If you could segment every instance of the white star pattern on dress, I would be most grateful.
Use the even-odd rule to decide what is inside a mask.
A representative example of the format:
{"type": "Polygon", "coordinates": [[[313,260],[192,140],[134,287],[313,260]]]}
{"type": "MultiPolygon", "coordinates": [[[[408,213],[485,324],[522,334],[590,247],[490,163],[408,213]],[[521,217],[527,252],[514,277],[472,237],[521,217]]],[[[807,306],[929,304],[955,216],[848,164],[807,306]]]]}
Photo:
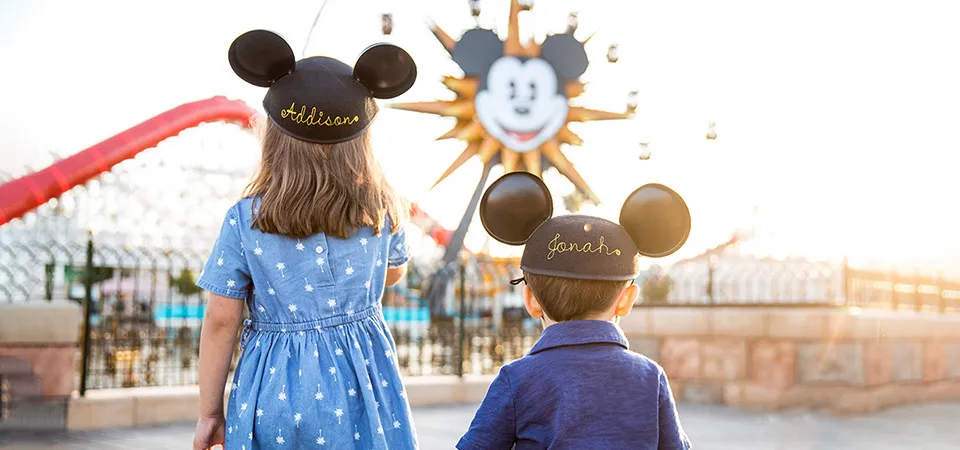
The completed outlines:
{"type": "Polygon", "coordinates": [[[305,247],[299,240],[298,241],[295,248],[299,251],[303,251],[305,247]]]}
{"type": "Polygon", "coordinates": [[[276,295],[276,291],[271,287],[272,288],[268,288],[268,294],[271,295],[276,295]]]}
{"type": "Polygon", "coordinates": [[[399,429],[400,427],[400,422],[396,420],[393,422],[393,426],[395,429],[399,429]]]}
{"type": "Polygon", "coordinates": [[[382,267],[383,263],[382,260],[380,260],[378,259],[375,264],[377,268],[378,267],[382,267]]]}
{"type": "Polygon", "coordinates": [[[317,350],[314,351],[314,356],[318,358],[319,356],[319,351],[317,350]]]}
{"type": "Polygon", "coordinates": [[[304,288],[306,292],[313,292],[314,289],[312,285],[307,282],[306,283],[304,287],[304,288]]]}
{"type": "Polygon", "coordinates": [[[342,356],[344,353],[342,349],[338,347],[338,348],[335,349],[335,355],[340,356],[342,356]]]}
{"type": "Polygon", "coordinates": [[[228,426],[228,434],[232,434],[233,428],[231,425],[229,428],[228,426]]]}
{"type": "Polygon", "coordinates": [[[360,243],[363,247],[365,254],[367,251],[366,246],[367,248],[368,240],[365,238],[360,238],[359,241],[360,243]]]}
{"type": "Polygon", "coordinates": [[[345,269],[345,273],[348,275],[352,275],[354,273],[354,269],[352,267],[348,267],[345,269]]]}
{"type": "Polygon", "coordinates": [[[383,379],[381,382],[381,386],[384,387],[388,387],[389,384],[387,380],[383,379]]]}
{"type": "Polygon", "coordinates": [[[261,256],[263,254],[263,250],[262,249],[259,245],[259,241],[256,241],[257,246],[254,250],[254,254],[257,256],[261,256]]]}
{"type": "Polygon", "coordinates": [[[356,396],[356,391],[352,388],[348,390],[348,395],[352,397],[356,396]]]}
{"type": "Polygon", "coordinates": [[[334,308],[336,305],[337,301],[333,299],[329,299],[327,303],[330,308],[334,308]]]}
{"type": "Polygon", "coordinates": [[[371,282],[372,281],[369,280],[365,281],[365,287],[366,289],[370,289],[371,287],[371,282]]]}
{"type": "Polygon", "coordinates": [[[281,401],[285,401],[287,397],[286,393],[285,392],[285,385],[283,385],[281,393],[278,394],[278,399],[281,401]]]}
{"type": "Polygon", "coordinates": [[[325,263],[325,262],[324,258],[320,257],[317,257],[316,260],[316,264],[322,268],[322,267],[325,263]]]}
{"type": "Polygon", "coordinates": [[[241,413],[247,410],[248,406],[248,404],[246,403],[242,403],[240,408],[241,412],[241,413]]]}
{"type": "Polygon", "coordinates": [[[223,260],[224,253],[222,250],[221,253],[220,257],[218,257],[217,261],[217,265],[222,267],[224,264],[224,258],[223,260]]]}
{"type": "Polygon", "coordinates": [[[360,440],[360,436],[359,432],[355,432],[354,437],[355,440],[358,441],[360,440]]]}
{"type": "Polygon", "coordinates": [[[262,313],[266,311],[264,306],[263,305],[259,305],[257,309],[258,309],[258,311],[262,313]]]}
{"type": "Polygon", "coordinates": [[[274,367],[270,367],[269,370],[270,375],[274,375],[276,371],[276,368],[274,367]]]}
{"type": "Polygon", "coordinates": [[[354,310],[351,308],[352,309],[348,309],[346,312],[348,316],[352,316],[354,314],[354,310]]]}
{"type": "Polygon", "coordinates": [[[389,359],[393,357],[393,352],[390,350],[386,350],[385,352],[385,356],[389,359]]]}
{"type": "Polygon", "coordinates": [[[372,383],[368,382],[366,385],[366,388],[371,391],[373,391],[373,387],[372,383]]]}
{"type": "Polygon", "coordinates": [[[291,313],[296,312],[298,309],[296,305],[294,304],[289,304],[287,308],[291,313]]]}
{"type": "Polygon", "coordinates": [[[317,387],[318,387],[317,391],[314,396],[316,400],[321,400],[325,397],[324,396],[320,389],[320,385],[318,383],[317,387]]]}
{"type": "Polygon", "coordinates": [[[316,443],[321,446],[324,446],[326,441],[325,440],[322,436],[316,439],[316,443]]]}
{"type": "Polygon", "coordinates": [[[382,426],[378,426],[377,433],[382,435],[384,434],[384,430],[382,426]]]}
{"type": "Polygon", "coordinates": [[[251,440],[253,439],[253,434],[251,431],[248,435],[248,439],[251,440]]]}
{"type": "Polygon", "coordinates": [[[283,278],[285,276],[284,272],[285,268],[285,264],[282,262],[278,262],[276,265],[277,270],[280,271],[280,272],[283,278]]]}
{"type": "Polygon", "coordinates": [[[231,226],[235,226],[237,222],[235,218],[231,218],[229,221],[229,222],[231,226]]]}
{"type": "Polygon", "coordinates": [[[302,419],[302,415],[299,413],[295,413],[294,416],[295,423],[299,428],[299,423],[302,419]]]}
{"type": "Polygon", "coordinates": [[[235,287],[236,283],[235,280],[231,279],[228,279],[226,283],[227,285],[227,287],[235,287]]]}
{"type": "Polygon", "coordinates": [[[370,364],[370,363],[369,359],[365,359],[365,361],[364,359],[365,365],[369,366],[370,364]]]}
{"type": "Polygon", "coordinates": [[[334,412],[334,413],[338,419],[338,423],[342,423],[340,419],[343,415],[344,414],[342,409],[336,409],[334,412]]]}
{"type": "Polygon", "coordinates": [[[282,430],[278,429],[278,437],[276,438],[276,442],[279,444],[284,444],[285,442],[284,437],[283,439],[281,431],[282,430]]]}

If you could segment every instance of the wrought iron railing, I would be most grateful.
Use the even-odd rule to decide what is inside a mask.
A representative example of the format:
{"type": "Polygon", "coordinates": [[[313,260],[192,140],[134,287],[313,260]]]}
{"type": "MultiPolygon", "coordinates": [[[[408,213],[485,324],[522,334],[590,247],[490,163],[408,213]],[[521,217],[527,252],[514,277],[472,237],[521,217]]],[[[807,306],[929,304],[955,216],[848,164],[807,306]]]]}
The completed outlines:
{"type": "MultiPolygon", "coordinates": [[[[206,295],[193,284],[207,256],[202,251],[115,246],[90,242],[1,242],[0,247],[0,301],[37,301],[65,298],[85,306],[84,337],[78,346],[77,384],[80,390],[140,386],[192,385],[198,383],[198,348],[206,295]]],[[[524,355],[540,334],[540,324],[526,316],[519,289],[508,282],[520,275],[515,260],[479,260],[459,265],[440,312],[431,311],[422,295],[425,269],[411,270],[407,284],[387,289],[383,299],[383,313],[398,347],[397,355],[404,376],[482,374],[494,374],[501,365],[524,355]]],[[[676,266],[662,275],[649,275],[640,280],[646,295],[637,306],[848,306],[947,313],[960,311],[960,283],[934,278],[925,278],[853,269],[844,264],[752,267],[739,271],[719,263],[711,272],[695,265],[676,266]],[[667,291],[648,288],[649,283],[661,282],[669,276],[667,291]]]]}

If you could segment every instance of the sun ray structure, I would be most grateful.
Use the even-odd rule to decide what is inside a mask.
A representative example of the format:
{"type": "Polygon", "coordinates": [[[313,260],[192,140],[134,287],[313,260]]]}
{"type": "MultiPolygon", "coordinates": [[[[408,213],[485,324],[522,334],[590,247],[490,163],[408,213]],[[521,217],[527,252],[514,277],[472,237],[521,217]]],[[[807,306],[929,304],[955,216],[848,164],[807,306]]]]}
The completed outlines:
{"type": "Polygon", "coordinates": [[[569,100],[580,96],[585,90],[585,83],[578,79],[588,64],[583,46],[589,38],[579,43],[568,33],[548,37],[542,42],[520,39],[519,13],[530,8],[522,8],[517,0],[511,0],[506,40],[500,42],[490,30],[476,29],[467,31],[458,42],[434,22],[428,21],[429,28],[441,44],[464,70],[464,77],[444,76],[441,82],[456,95],[456,99],[392,104],[391,108],[454,118],[457,123],[437,140],[454,139],[465,141],[465,148],[433,184],[434,188],[473,157],[477,157],[486,165],[494,160],[503,166],[505,172],[524,171],[540,176],[546,170],[554,168],[565,177],[592,202],[599,203],[599,199],[563,152],[563,146],[580,146],[584,141],[567,126],[573,122],[627,119],[633,114],[629,111],[620,113],[569,105],[569,100]],[[487,102],[499,87],[504,97],[487,102]],[[583,68],[571,74],[570,67],[579,65],[583,68]],[[550,112],[563,115],[551,119],[550,112]],[[465,46],[461,56],[459,46],[465,46]],[[503,129],[493,124],[504,124],[503,129]]]}

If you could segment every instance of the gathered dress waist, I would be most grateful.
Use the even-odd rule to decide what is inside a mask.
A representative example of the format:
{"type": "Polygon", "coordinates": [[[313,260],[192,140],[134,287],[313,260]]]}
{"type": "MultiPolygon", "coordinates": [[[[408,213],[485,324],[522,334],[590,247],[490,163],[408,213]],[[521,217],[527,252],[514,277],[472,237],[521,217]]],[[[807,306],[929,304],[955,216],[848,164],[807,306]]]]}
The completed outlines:
{"type": "Polygon", "coordinates": [[[251,332],[271,332],[276,333],[303,332],[311,330],[320,330],[327,328],[336,327],[361,321],[378,316],[382,317],[381,307],[378,304],[355,312],[331,316],[320,319],[309,321],[290,323],[282,323],[259,321],[248,319],[244,320],[243,325],[243,333],[241,339],[241,345],[245,343],[251,332]]]}

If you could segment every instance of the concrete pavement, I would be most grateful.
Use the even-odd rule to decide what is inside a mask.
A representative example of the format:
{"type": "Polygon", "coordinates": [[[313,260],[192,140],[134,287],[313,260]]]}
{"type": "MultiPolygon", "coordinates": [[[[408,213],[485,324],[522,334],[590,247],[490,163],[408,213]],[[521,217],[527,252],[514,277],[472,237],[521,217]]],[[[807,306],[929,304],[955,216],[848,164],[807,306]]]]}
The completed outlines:
{"type": "MultiPolygon", "coordinates": [[[[833,417],[817,413],[794,411],[775,413],[756,413],[715,406],[680,404],[681,419],[697,450],[891,450],[895,449],[956,450],[960,445],[960,403],[920,405],[894,409],[867,416],[849,417],[833,417]]],[[[192,441],[193,423],[186,423],[153,428],[121,429],[53,434],[38,436],[16,435],[0,435],[0,450],[42,450],[187,449],[192,441]]],[[[471,420],[477,405],[414,409],[421,445],[424,450],[452,448],[471,420]]]]}

